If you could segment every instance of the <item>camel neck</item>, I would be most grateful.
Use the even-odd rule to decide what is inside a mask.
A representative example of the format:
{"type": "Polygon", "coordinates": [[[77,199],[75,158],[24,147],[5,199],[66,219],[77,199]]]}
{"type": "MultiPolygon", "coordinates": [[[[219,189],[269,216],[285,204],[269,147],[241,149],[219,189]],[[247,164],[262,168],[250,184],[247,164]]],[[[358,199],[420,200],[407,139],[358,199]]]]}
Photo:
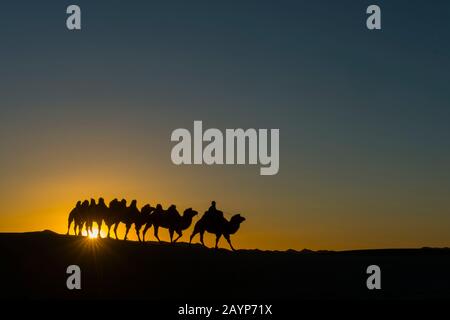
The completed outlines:
{"type": "Polygon", "coordinates": [[[235,222],[235,221],[231,220],[233,221],[228,222],[228,230],[229,234],[233,234],[237,232],[240,226],[240,224],[235,222]]]}
{"type": "Polygon", "coordinates": [[[183,214],[181,221],[181,225],[182,229],[186,229],[191,225],[192,221],[192,217],[184,215],[183,214]]]}

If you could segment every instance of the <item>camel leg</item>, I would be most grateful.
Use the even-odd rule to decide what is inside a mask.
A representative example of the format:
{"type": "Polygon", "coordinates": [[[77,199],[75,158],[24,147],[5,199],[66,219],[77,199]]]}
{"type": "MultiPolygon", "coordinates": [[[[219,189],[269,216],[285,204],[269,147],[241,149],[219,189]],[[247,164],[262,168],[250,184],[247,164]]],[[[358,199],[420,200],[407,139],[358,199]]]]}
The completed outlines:
{"type": "Polygon", "coordinates": [[[178,230],[176,231],[178,235],[178,237],[173,241],[176,242],[177,242],[178,239],[181,238],[182,234],[182,231],[178,230]]]}
{"type": "Polygon", "coordinates": [[[101,238],[101,231],[102,225],[102,221],[98,222],[97,221],[98,228],[98,232],[97,237],[100,238],[101,238]]]}
{"type": "Polygon", "coordinates": [[[88,238],[89,237],[91,233],[91,227],[89,223],[86,224],[86,230],[88,238]]]}
{"type": "Polygon", "coordinates": [[[107,237],[109,240],[110,236],[110,231],[111,225],[107,225],[108,229],[107,237]]]}
{"type": "Polygon", "coordinates": [[[191,243],[193,238],[194,238],[197,233],[199,233],[199,230],[195,229],[194,230],[190,237],[189,243],[191,243]]]}
{"type": "Polygon", "coordinates": [[[89,224],[89,235],[92,236],[94,235],[93,228],[93,222],[92,220],[89,224]]]}
{"type": "Polygon", "coordinates": [[[173,229],[169,229],[170,241],[172,244],[173,240],[174,230],[173,229]]]}
{"type": "Polygon", "coordinates": [[[159,242],[161,241],[158,236],[158,229],[159,227],[155,225],[154,228],[154,235],[159,242]]]}
{"type": "Polygon", "coordinates": [[[142,242],[140,236],[140,226],[139,229],[136,225],[135,228],[136,232],[139,242],[142,242]]]}
{"type": "Polygon", "coordinates": [[[218,243],[222,235],[223,234],[216,234],[216,239],[215,248],[218,249],[218,243]]]}
{"type": "Polygon", "coordinates": [[[116,223],[114,227],[114,232],[116,240],[118,239],[117,231],[119,224],[120,223],[116,223]]]}
{"type": "Polygon", "coordinates": [[[74,230],[74,235],[77,235],[77,231],[76,233],[77,229],[77,225],[74,220],[73,232],[74,230]]]}
{"type": "Polygon", "coordinates": [[[70,227],[72,222],[73,221],[69,220],[68,225],[67,231],[66,235],[69,235],[70,231],[69,233],[70,230],[70,227]]]}
{"type": "Polygon", "coordinates": [[[127,224],[126,226],[126,230],[124,238],[124,240],[127,240],[127,236],[130,228],[132,226],[127,224]]]}
{"type": "Polygon", "coordinates": [[[202,231],[204,230],[200,231],[200,241],[203,246],[205,246],[204,241],[204,231],[202,231]]]}
{"type": "Polygon", "coordinates": [[[145,235],[147,231],[151,226],[151,224],[146,224],[143,231],[143,237],[142,239],[144,243],[145,241],[145,235]]]}
{"type": "Polygon", "coordinates": [[[234,247],[233,247],[230,239],[230,235],[226,234],[224,234],[224,236],[229,244],[232,250],[235,251],[234,247]]]}

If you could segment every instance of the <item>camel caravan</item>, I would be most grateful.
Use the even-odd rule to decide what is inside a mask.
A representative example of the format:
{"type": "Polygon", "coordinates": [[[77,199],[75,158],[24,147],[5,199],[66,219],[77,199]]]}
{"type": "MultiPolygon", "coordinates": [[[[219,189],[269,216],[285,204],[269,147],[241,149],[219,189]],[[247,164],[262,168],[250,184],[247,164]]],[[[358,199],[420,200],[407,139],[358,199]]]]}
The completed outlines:
{"type": "MultiPolygon", "coordinates": [[[[199,213],[191,208],[185,209],[182,215],[178,212],[176,206],[172,205],[168,208],[165,211],[160,204],[153,207],[147,204],[139,210],[137,206],[137,201],[133,200],[128,207],[125,199],[120,200],[116,199],[112,200],[107,207],[103,198],[99,198],[97,203],[94,199],[89,200],[78,201],[76,205],[69,213],[67,235],[69,235],[72,222],[74,235],[81,236],[84,227],[88,236],[94,234],[93,227],[95,222],[98,230],[98,237],[101,237],[100,231],[104,222],[107,227],[107,238],[110,238],[111,228],[113,231],[116,239],[118,239],[117,230],[121,222],[126,228],[124,239],[126,241],[130,229],[134,223],[137,238],[141,242],[145,242],[145,233],[153,226],[155,239],[161,241],[158,235],[159,228],[164,228],[169,230],[170,242],[175,242],[181,238],[184,230],[188,229],[192,223],[193,218],[199,213]],[[174,240],[174,233],[178,236],[174,240]]],[[[230,236],[238,231],[241,223],[246,219],[239,214],[233,215],[229,221],[224,216],[222,211],[216,209],[216,202],[212,201],[211,206],[197,222],[188,242],[191,243],[196,234],[200,234],[200,241],[204,246],[204,233],[207,232],[216,235],[216,239],[215,248],[217,248],[219,241],[222,236],[226,239],[232,250],[235,250],[231,243],[230,236]]]]}

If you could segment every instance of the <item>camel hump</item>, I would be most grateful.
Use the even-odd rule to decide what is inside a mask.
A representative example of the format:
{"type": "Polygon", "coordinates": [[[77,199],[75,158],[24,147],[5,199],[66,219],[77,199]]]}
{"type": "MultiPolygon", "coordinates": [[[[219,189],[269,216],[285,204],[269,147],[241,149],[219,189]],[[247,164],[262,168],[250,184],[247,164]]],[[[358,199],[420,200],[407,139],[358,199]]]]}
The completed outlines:
{"type": "Polygon", "coordinates": [[[77,201],[76,205],[75,206],[72,210],[72,211],[77,210],[82,206],[82,205],[81,201],[77,201]]]}
{"type": "Polygon", "coordinates": [[[170,216],[174,216],[181,217],[181,216],[177,210],[175,205],[172,205],[166,210],[166,214],[170,216]]]}
{"type": "Polygon", "coordinates": [[[145,205],[145,206],[141,208],[141,213],[144,214],[149,214],[153,212],[155,208],[152,207],[148,204],[145,205]]]}

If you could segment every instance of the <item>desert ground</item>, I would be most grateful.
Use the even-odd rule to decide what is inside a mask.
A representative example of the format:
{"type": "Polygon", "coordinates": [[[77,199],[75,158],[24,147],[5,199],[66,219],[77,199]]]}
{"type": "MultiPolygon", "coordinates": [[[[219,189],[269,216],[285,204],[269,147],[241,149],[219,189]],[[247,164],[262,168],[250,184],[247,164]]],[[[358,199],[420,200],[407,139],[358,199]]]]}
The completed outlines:
{"type": "Polygon", "coordinates": [[[141,242],[106,239],[89,239],[84,237],[60,235],[50,231],[23,233],[0,233],[2,289],[0,294],[2,299],[119,299],[201,301],[222,301],[226,299],[245,299],[254,301],[285,300],[335,299],[450,299],[450,248],[392,249],[348,251],[283,251],[239,250],[235,252],[223,249],[208,249],[198,244],[176,243],[141,242]],[[381,290],[367,290],[366,281],[369,276],[366,272],[367,267],[375,264],[381,268],[381,290]],[[81,270],[81,290],[69,290],[65,283],[69,276],[66,272],[68,265],[78,265],[81,270]]]}

